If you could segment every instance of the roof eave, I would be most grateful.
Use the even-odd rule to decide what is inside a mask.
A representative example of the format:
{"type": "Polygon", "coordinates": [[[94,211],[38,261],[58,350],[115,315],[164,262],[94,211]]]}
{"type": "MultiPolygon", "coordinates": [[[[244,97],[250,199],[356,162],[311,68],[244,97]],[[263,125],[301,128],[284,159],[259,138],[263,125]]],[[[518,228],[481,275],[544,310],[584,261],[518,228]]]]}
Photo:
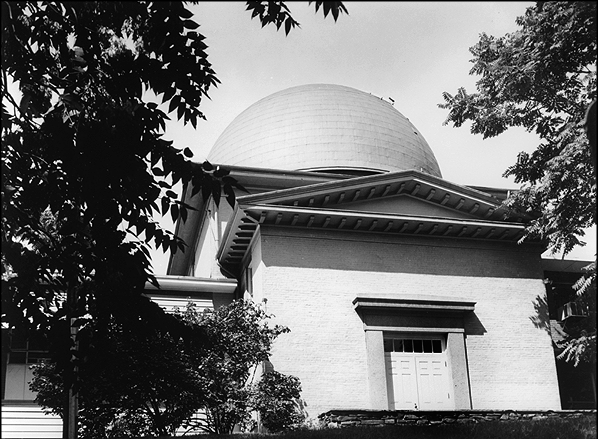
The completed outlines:
{"type": "Polygon", "coordinates": [[[238,275],[243,261],[255,234],[260,226],[330,230],[382,234],[432,236],[443,238],[452,238],[516,242],[523,236],[525,225],[518,223],[486,220],[432,217],[400,214],[386,214],[371,212],[342,210],[263,204],[255,205],[240,204],[227,228],[223,240],[218,252],[219,263],[230,271],[238,275]]]}

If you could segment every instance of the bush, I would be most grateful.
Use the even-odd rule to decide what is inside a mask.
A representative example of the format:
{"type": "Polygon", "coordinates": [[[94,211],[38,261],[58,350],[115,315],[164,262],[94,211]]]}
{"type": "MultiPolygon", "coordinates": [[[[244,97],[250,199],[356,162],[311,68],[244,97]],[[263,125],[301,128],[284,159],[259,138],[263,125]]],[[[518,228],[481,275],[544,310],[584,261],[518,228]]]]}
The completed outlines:
{"type": "Polygon", "coordinates": [[[299,400],[301,389],[299,379],[293,376],[285,375],[275,371],[270,371],[265,374],[257,384],[254,399],[254,407],[259,413],[261,422],[270,432],[275,433],[296,428],[304,422],[305,416],[300,407],[299,400]]]}

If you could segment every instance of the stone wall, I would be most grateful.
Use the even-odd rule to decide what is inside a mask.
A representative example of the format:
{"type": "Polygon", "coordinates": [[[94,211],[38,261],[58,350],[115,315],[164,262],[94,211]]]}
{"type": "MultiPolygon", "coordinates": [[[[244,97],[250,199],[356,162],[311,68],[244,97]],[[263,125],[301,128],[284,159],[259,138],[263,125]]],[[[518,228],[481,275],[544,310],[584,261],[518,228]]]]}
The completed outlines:
{"type": "Polygon", "coordinates": [[[523,411],[503,410],[433,411],[384,411],[362,410],[332,410],[321,414],[318,418],[322,427],[327,428],[362,426],[407,425],[411,424],[424,425],[431,425],[457,423],[468,423],[513,420],[534,420],[550,418],[577,418],[587,416],[596,417],[596,409],[592,410],[523,411]]]}

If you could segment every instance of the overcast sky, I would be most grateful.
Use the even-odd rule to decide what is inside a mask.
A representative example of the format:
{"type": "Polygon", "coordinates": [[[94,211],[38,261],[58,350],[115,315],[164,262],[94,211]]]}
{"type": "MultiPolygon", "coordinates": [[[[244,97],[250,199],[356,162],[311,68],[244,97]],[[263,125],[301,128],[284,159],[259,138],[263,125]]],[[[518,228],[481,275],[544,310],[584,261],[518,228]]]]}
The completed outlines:
{"type": "MultiPolygon", "coordinates": [[[[198,122],[197,130],[177,124],[170,126],[165,137],[176,141],[178,147],[189,146],[195,153],[194,160],[203,161],[218,137],[236,116],[256,101],[273,93],[293,86],[316,83],[338,84],[355,88],[386,99],[394,98],[394,106],[418,128],[433,150],[445,179],[458,184],[514,189],[518,187],[513,180],[501,177],[506,168],[515,163],[518,151],[531,151],[537,146],[537,138],[521,129],[512,129],[495,138],[484,140],[469,133],[469,125],[459,128],[442,125],[448,111],[437,108],[444,91],[454,94],[461,86],[474,93],[476,77],[469,75],[471,54],[468,49],[477,42],[482,32],[499,37],[518,29],[515,18],[524,14],[526,8],[536,3],[528,2],[345,2],[349,15],[341,15],[335,24],[331,14],[325,19],[322,12],[315,13],[315,7],[305,2],[287,2],[294,18],[302,25],[287,36],[272,25],[262,28],[257,18],[252,20],[244,2],[204,2],[190,7],[208,46],[207,53],[221,84],[210,92],[211,100],[203,102],[200,108],[208,120],[198,122]]],[[[572,254],[574,258],[593,260],[595,252],[595,229],[587,247],[572,254]]],[[[156,274],[165,274],[166,258],[156,255],[154,266],[156,274]]]]}

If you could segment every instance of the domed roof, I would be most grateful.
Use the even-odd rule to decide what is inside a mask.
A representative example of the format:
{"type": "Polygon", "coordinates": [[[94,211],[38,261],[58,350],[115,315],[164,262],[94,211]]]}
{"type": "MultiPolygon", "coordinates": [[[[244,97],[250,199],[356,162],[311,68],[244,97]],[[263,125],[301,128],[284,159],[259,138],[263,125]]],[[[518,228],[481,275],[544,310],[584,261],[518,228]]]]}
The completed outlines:
{"type": "Polygon", "coordinates": [[[413,169],[441,177],[441,173],[433,152],[424,138],[411,122],[389,103],[373,95],[345,86],[321,84],[313,84],[294,87],[275,93],[256,102],[234,119],[217,140],[207,158],[211,163],[286,170],[304,170],[328,172],[375,173],[413,169]]]}

